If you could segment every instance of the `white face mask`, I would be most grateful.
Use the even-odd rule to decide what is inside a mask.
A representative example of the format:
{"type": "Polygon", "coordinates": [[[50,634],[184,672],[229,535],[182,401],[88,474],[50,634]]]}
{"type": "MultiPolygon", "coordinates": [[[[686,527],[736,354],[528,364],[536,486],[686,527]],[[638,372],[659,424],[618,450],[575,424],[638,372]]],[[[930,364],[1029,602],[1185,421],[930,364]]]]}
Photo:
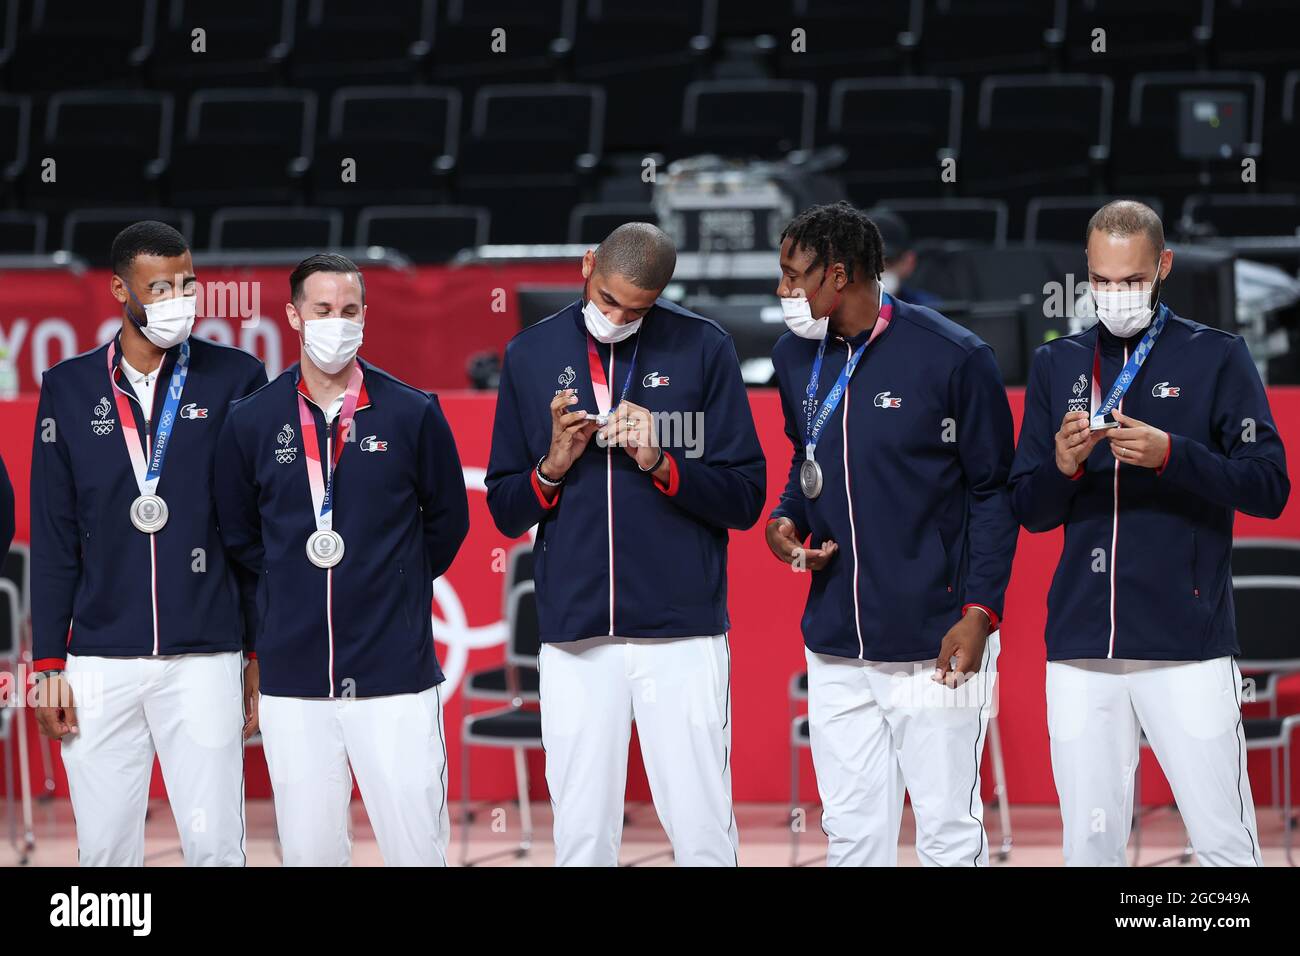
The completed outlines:
{"type": "Polygon", "coordinates": [[[828,330],[829,317],[817,319],[812,316],[811,307],[807,298],[803,296],[796,297],[781,297],[780,301],[786,323],[791,332],[800,337],[813,340],[825,339],[828,330]]]}
{"type": "Polygon", "coordinates": [[[584,322],[588,331],[597,341],[607,344],[615,343],[626,339],[638,331],[644,319],[639,319],[619,325],[613,323],[599,310],[592,301],[588,300],[583,309],[584,322]]]}
{"type": "Polygon", "coordinates": [[[363,342],[363,325],[361,321],[342,317],[331,316],[322,318],[302,319],[304,348],[313,363],[326,374],[335,374],[351,363],[363,342]]]}
{"type": "Polygon", "coordinates": [[[881,273],[880,284],[884,293],[892,295],[896,295],[901,284],[898,274],[890,270],[886,270],[881,273]]]}
{"type": "Polygon", "coordinates": [[[186,340],[190,335],[195,321],[197,302],[197,296],[178,296],[143,305],[147,324],[138,327],[143,335],[158,348],[167,350],[186,340]]]}
{"type": "MultiPolygon", "coordinates": [[[[797,336],[812,340],[825,339],[828,333],[829,323],[829,314],[820,318],[813,318],[810,301],[806,296],[794,297],[779,297],[785,321],[789,329],[797,336]]],[[[882,283],[880,290],[882,304],[884,288],[882,283]]],[[[838,303],[838,292],[834,301],[838,303]]],[[[831,312],[835,307],[833,303],[831,312]]]]}
{"type": "Polygon", "coordinates": [[[1129,338],[1146,328],[1152,320],[1154,313],[1154,303],[1158,301],[1158,279],[1150,286],[1126,289],[1101,289],[1090,287],[1095,300],[1098,319],[1112,335],[1122,338],[1129,338]]]}

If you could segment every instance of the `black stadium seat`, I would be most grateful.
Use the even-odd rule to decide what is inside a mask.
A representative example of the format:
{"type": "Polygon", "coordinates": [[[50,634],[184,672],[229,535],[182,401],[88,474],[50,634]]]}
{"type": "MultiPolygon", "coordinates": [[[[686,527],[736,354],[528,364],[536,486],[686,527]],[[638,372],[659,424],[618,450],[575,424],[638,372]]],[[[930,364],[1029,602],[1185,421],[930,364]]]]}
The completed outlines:
{"type": "Polygon", "coordinates": [[[456,206],[376,206],[362,209],[357,221],[355,245],[359,247],[377,246],[395,249],[419,263],[445,262],[453,258],[459,251],[484,244],[488,240],[490,216],[488,209],[456,206]]]}
{"type": "Polygon", "coordinates": [[[567,242],[594,244],[601,242],[614,228],[628,222],[641,222],[658,223],[654,208],[648,204],[604,203],[591,203],[575,205],[570,215],[567,242]]]}
{"type": "Polygon", "coordinates": [[[604,95],[600,87],[572,84],[539,84],[535,85],[493,85],[481,87],[474,100],[471,129],[460,165],[463,176],[505,175],[518,176],[567,174],[573,170],[580,156],[586,155],[598,160],[603,148],[604,95]]]}
{"type": "Polygon", "coordinates": [[[1072,69],[1123,72],[1135,69],[1189,69],[1201,65],[1211,37],[1205,13],[1213,4],[1197,0],[1068,0],[1066,52],[1067,66],[1072,69]],[[1104,41],[1104,52],[1097,51],[1099,40],[1104,41]],[[1105,32],[1099,37],[1093,33],[1098,29],[1105,32]]]}
{"type": "Polygon", "coordinates": [[[383,4],[368,0],[297,0],[297,21],[290,67],[295,81],[318,87],[376,83],[398,83],[416,80],[433,49],[437,4],[434,0],[384,0],[383,4]]]}
{"type": "Polygon", "coordinates": [[[1300,36],[1300,6],[1293,0],[1218,0],[1214,3],[1213,38],[1216,67],[1228,69],[1265,69],[1278,66],[1294,66],[1297,60],[1296,38],[1300,36]],[[1280,37],[1290,42],[1279,42],[1280,37]]]}
{"type": "Polygon", "coordinates": [[[1053,66],[1055,51],[1063,44],[1066,14],[1064,0],[925,0],[920,37],[921,60],[925,69],[939,74],[1027,71],[1041,71],[1053,66]]]}
{"type": "Polygon", "coordinates": [[[19,33],[7,71],[15,89],[46,92],[95,86],[124,85],[139,81],[144,65],[153,53],[159,0],[116,0],[99,3],[76,3],[74,12],[69,12],[70,0],[29,0],[20,6],[19,33]]]}
{"type": "Polygon", "coordinates": [[[0,211],[0,255],[16,255],[37,254],[45,252],[48,223],[45,213],[33,212],[0,211]]]}
{"type": "Polygon", "coordinates": [[[793,0],[715,0],[715,16],[718,35],[723,38],[753,37],[759,35],[773,35],[780,42],[789,38],[791,29],[799,24],[795,17],[793,0]]]}
{"type": "Polygon", "coordinates": [[[317,99],[311,91],[280,89],[252,90],[200,90],[191,97],[182,138],[176,145],[171,200],[184,205],[214,206],[235,203],[291,203],[299,197],[299,181],[309,167],[313,149],[317,99]]]}
{"type": "Polygon", "coordinates": [[[508,85],[481,86],[474,100],[470,135],[462,145],[457,198],[466,204],[487,206],[492,212],[492,242],[545,242],[557,239],[556,222],[564,222],[603,152],[604,92],[597,87],[571,84],[508,85]]]}
{"type": "Polygon", "coordinates": [[[143,220],[158,220],[173,226],[193,245],[194,239],[194,216],[189,210],[150,208],[90,208],[73,210],[64,218],[60,248],[85,259],[91,266],[100,268],[109,266],[111,245],[118,233],[127,226],[143,220]]]}
{"type": "Polygon", "coordinates": [[[1057,196],[1035,197],[1027,203],[1024,238],[1025,243],[1042,242],[1062,242],[1083,245],[1088,222],[1093,213],[1111,200],[1123,198],[1135,198],[1151,207],[1157,214],[1163,216],[1163,205],[1158,198],[1149,196],[1140,197],[1087,195],[1061,197],[1057,196]]]}
{"type": "Polygon", "coordinates": [[[1005,246],[1008,227],[1008,212],[1006,204],[1000,201],[977,199],[941,199],[937,200],[915,199],[882,199],[877,206],[895,213],[905,221],[914,241],[960,242],[996,246],[1005,246]]]}
{"type": "Polygon", "coordinates": [[[331,101],[327,141],[318,149],[313,166],[314,197],[317,202],[359,205],[400,202],[429,203],[443,196],[459,150],[461,96],[455,89],[426,87],[349,87],[338,90],[331,101]],[[355,182],[342,181],[343,162],[348,159],[355,160],[355,182]]]}
{"type": "Polygon", "coordinates": [[[1113,109],[1113,84],[1107,76],[1051,74],[985,77],[980,86],[977,128],[968,130],[962,150],[961,179],[965,189],[976,195],[1023,195],[1024,191],[1087,192],[1109,155],[1113,109]]]}
{"type": "Polygon", "coordinates": [[[679,125],[683,96],[711,42],[706,14],[712,5],[708,0],[676,0],[671,4],[648,4],[641,0],[592,0],[584,5],[578,20],[573,55],[573,77],[578,82],[598,84],[604,88],[608,100],[606,136],[607,149],[661,150],[664,132],[679,125]],[[645,96],[647,75],[653,75],[654,96],[645,96]]]}
{"type": "Polygon", "coordinates": [[[343,233],[343,214],[334,209],[246,207],[218,209],[212,218],[209,243],[210,250],[259,250],[296,248],[319,250],[339,248],[343,233]]]}
{"type": "Polygon", "coordinates": [[[675,151],[678,155],[713,152],[736,157],[776,158],[795,150],[810,149],[814,142],[817,95],[815,85],[803,81],[757,80],[712,80],[693,82],[686,88],[682,121],[682,139],[675,151]]]}
{"type": "Polygon", "coordinates": [[[1300,195],[1289,193],[1285,194],[1202,194],[1189,197],[1183,208],[1183,221],[1196,236],[1244,237],[1283,236],[1300,237],[1300,195]]]}
{"type": "MultiPolygon", "coordinates": [[[[1265,138],[1268,154],[1285,157],[1300,157],[1300,69],[1287,72],[1282,87],[1281,111],[1272,111],[1265,138]]],[[[1262,180],[1270,190],[1300,190],[1300,162],[1282,162],[1277,164],[1268,163],[1264,165],[1262,180]]]]}
{"type": "MultiPolygon", "coordinates": [[[[1068,245],[1015,243],[1004,246],[942,244],[918,248],[917,268],[909,282],[944,300],[946,314],[961,322],[990,315],[1009,315],[1013,310],[1021,309],[1022,327],[1030,328],[1027,318],[1034,315],[1039,332],[1049,318],[1063,332],[1068,318],[1044,307],[1044,288],[1049,282],[1062,286],[1071,274],[1076,284],[1087,280],[1086,260],[1083,242],[1068,245]]],[[[1040,334],[1034,334],[1033,345],[1044,341],[1040,334]]]]}
{"type": "Polygon", "coordinates": [[[433,74],[435,80],[474,84],[485,82],[544,82],[555,78],[555,67],[572,50],[579,0],[442,0],[434,41],[433,74]]]}
{"type": "Polygon", "coordinates": [[[939,178],[941,157],[957,156],[961,140],[963,89],[959,80],[932,78],[843,79],[832,84],[828,124],[830,140],[848,152],[841,171],[850,196],[861,205],[873,204],[880,196],[932,195],[939,178]]]}
{"type": "Polygon", "coordinates": [[[785,78],[808,80],[818,84],[819,99],[829,94],[830,85],[841,78],[899,74],[914,53],[919,36],[923,7],[914,0],[873,0],[869,4],[857,0],[794,0],[794,24],[805,31],[806,48],[797,52],[791,48],[789,31],[784,32],[778,47],[779,75],[785,78]]]}
{"type": "Polygon", "coordinates": [[[0,0],[0,75],[6,69],[14,54],[19,27],[19,14],[20,0],[0,0]]]}
{"type": "Polygon", "coordinates": [[[151,69],[155,84],[166,89],[192,89],[200,87],[273,85],[279,80],[281,66],[292,48],[294,0],[163,0],[166,10],[151,69]],[[196,53],[194,31],[203,30],[204,51],[196,53]]]}
{"type": "Polygon", "coordinates": [[[90,91],[57,92],[48,101],[42,141],[42,155],[56,160],[57,180],[43,185],[38,195],[42,206],[61,203],[147,203],[158,199],[161,177],[166,174],[171,155],[175,102],[170,94],[141,91],[90,91]]]}
{"type": "Polygon", "coordinates": [[[30,97],[0,93],[0,198],[4,197],[14,189],[16,182],[27,168],[31,136],[31,118],[32,110],[30,97]]]}

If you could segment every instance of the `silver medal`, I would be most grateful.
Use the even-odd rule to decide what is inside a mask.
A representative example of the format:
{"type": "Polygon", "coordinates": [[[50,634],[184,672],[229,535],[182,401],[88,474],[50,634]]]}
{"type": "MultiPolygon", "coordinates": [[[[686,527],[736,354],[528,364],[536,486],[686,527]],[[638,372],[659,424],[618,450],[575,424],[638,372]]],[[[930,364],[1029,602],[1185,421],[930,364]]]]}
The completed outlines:
{"type": "Polygon", "coordinates": [[[306,549],[307,556],[313,565],[322,568],[330,568],[338,564],[343,556],[345,548],[343,539],[339,534],[331,529],[321,529],[314,532],[307,540],[306,549]]]}
{"type": "Polygon", "coordinates": [[[823,475],[819,464],[811,459],[805,459],[802,463],[800,470],[800,486],[806,498],[813,499],[820,495],[823,485],[823,475]]]}
{"type": "Polygon", "coordinates": [[[147,534],[155,533],[165,526],[169,516],[168,507],[162,498],[154,494],[143,494],[136,498],[131,504],[129,513],[132,524],[140,531],[147,534]]]}

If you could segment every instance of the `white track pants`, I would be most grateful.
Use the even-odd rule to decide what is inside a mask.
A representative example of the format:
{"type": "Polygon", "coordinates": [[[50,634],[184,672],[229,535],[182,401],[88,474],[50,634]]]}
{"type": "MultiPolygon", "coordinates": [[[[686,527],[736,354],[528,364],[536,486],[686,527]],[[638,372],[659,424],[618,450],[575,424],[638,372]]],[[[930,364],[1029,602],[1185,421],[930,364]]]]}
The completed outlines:
{"type": "Polygon", "coordinates": [[[76,826],[80,866],[142,866],[144,861],[144,832],[153,762],[157,754],[187,865],[245,865],[243,773],[242,655],[237,652],[157,657],[113,658],[68,655],[65,673],[74,695],[80,733],[62,738],[61,755],[67,773],[76,826]]]}
{"type": "Polygon", "coordinates": [[[278,830],[285,866],[348,866],[351,860],[350,805],[355,771],[364,804],[386,866],[445,866],[449,827],[446,793],[446,752],[439,687],[435,686],[419,693],[367,698],[315,699],[261,695],[259,713],[266,758],[273,789],[278,830]]]}
{"type": "Polygon", "coordinates": [[[811,746],[822,808],[822,827],[828,838],[828,866],[896,866],[904,793],[909,793],[916,822],[916,851],[923,866],[983,866],[989,863],[979,773],[987,724],[994,705],[999,632],[989,635],[980,673],[955,690],[934,682],[935,660],[906,663],[869,662],[807,652],[811,746]]]}
{"type": "Polygon", "coordinates": [[[1240,713],[1241,677],[1234,660],[1224,657],[1200,662],[1167,662],[1124,660],[1079,660],[1048,662],[1046,685],[1052,764],[1063,820],[1063,845],[1066,865],[1123,866],[1133,812],[1134,776],[1139,760],[1139,733],[1144,731],[1166,776],[1201,865],[1252,866],[1261,864],[1240,713]]]}
{"type": "Polygon", "coordinates": [[[571,643],[542,645],[539,661],[543,742],[546,754],[546,775],[554,809],[556,865],[617,866],[621,839],[631,721],[635,720],[655,809],[671,843],[678,866],[736,866],[738,839],[731,798],[730,743],[729,652],[725,635],[671,639],[595,638],[571,643]]]}

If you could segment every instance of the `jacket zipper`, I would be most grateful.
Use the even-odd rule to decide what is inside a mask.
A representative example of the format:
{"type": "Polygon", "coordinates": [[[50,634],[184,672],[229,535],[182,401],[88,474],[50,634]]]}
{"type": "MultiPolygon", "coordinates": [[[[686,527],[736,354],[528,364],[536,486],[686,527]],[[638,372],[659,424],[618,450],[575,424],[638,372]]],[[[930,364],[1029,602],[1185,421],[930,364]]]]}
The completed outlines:
{"type": "MultiPolygon", "coordinates": [[[[333,567],[326,569],[327,573],[326,584],[326,602],[328,649],[329,699],[334,699],[335,695],[334,665],[335,653],[335,642],[332,617],[332,577],[333,567]]],[[[325,461],[332,463],[332,454],[333,432],[332,423],[326,420],[327,450],[325,461]]],[[[310,395],[304,395],[308,402],[321,411],[323,418],[326,414],[326,410],[320,407],[310,395]]],[[[369,407],[368,403],[357,408],[356,413],[369,407]]]]}
{"type": "MultiPolygon", "coordinates": [[[[607,444],[607,526],[608,548],[609,598],[609,636],[614,637],[615,582],[614,571],[613,501],[612,490],[612,444],[607,444]]],[[[609,373],[607,377],[612,410],[612,391],[615,381],[614,344],[610,343],[610,352],[609,373]]]]}
{"type": "MultiPolygon", "coordinates": [[[[861,631],[858,585],[859,579],[859,566],[849,468],[849,413],[851,382],[847,382],[844,388],[842,426],[843,465],[847,505],[851,534],[851,548],[854,566],[852,578],[855,630],[859,643],[859,659],[865,660],[865,649],[861,631]]],[[[845,339],[846,353],[846,363],[852,358],[852,346],[845,339]]]]}
{"type": "MultiPolygon", "coordinates": [[[[153,627],[153,655],[158,656],[160,648],[157,604],[156,549],[156,533],[151,532],[149,536],[151,569],[150,579],[151,583],[151,604],[153,627]]],[[[145,421],[146,431],[146,441],[145,446],[147,458],[152,455],[151,422],[147,417],[145,421]]]]}
{"type": "MultiPolygon", "coordinates": [[[[150,577],[151,619],[153,640],[152,653],[156,657],[159,653],[160,647],[157,604],[157,587],[156,533],[148,534],[150,549],[150,577]]],[[[132,391],[122,388],[114,377],[112,384],[119,391],[125,395],[139,407],[145,424],[146,439],[144,445],[146,461],[150,458],[152,450],[151,421],[137,396],[132,391]]],[[[162,373],[160,364],[158,374],[162,373]]]]}
{"type": "MultiPolygon", "coordinates": [[[[1120,463],[1116,457],[1113,469],[1113,503],[1112,546],[1110,550],[1109,565],[1110,630],[1107,659],[1113,659],[1114,655],[1116,632],[1116,570],[1119,511],[1119,485],[1120,463]]],[[[1123,364],[1127,365],[1128,355],[1127,345],[1124,345],[1123,364]]],[[[1123,411],[1123,399],[1121,398],[1117,406],[1118,411],[1123,411]]]]}
{"type": "MultiPolygon", "coordinates": [[[[333,567],[328,567],[326,578],[326,603],[328,646],[329,699],[333,699],[335,695],[334,688],[335,684],[334,677],[335,643],[332,616],[332,577],[333,567]]],[[[332,466],[333,458],[332,454],[333,432],[330,422],[326,422],[327,446],[327,453],[325,459],[332,466]]]]}

